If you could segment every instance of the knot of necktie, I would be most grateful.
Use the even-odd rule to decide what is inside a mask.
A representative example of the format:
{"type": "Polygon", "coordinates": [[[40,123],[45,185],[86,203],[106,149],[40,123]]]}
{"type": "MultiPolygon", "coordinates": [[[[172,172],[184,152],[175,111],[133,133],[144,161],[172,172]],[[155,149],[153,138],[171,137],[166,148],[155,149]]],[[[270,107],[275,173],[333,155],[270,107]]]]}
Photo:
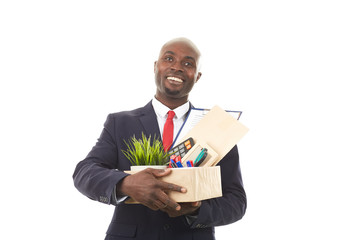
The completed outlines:
{"type": "Polygon", "coordinates": [[[171,120],[172,121],[175,115],[175,112],[170,110],[169,112],[168,110],[168,115],[167,120],[171,120]]]}

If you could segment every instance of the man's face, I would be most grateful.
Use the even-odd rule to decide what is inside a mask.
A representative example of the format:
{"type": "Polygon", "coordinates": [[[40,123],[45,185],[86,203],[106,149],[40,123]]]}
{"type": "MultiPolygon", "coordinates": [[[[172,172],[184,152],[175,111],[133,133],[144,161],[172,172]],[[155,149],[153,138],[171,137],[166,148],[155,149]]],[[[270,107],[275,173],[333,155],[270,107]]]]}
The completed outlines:
{"type": "Polygon", "coordinates": [[[198,71],[198,66],[199,54],[189,43],[181,41],[177,41],[165,45],[161,50],[158,61],[155,62],[154,70],[157,89],[156,94],[157,99],[164,103],[170,100],[182,100],[187,101],[189,93],[196,82],[197,82],[201,75],[198,71]]]}

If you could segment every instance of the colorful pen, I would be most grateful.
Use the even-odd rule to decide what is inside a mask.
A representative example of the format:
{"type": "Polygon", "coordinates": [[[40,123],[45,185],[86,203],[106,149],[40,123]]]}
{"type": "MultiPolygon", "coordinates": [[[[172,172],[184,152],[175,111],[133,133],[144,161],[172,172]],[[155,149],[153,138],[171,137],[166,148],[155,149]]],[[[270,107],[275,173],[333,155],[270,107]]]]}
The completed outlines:
{"type": "Polygon", "coordinates": [[[195,165],[195,167],[197,167],[201,165],[203,163],[207,156],[207,151],[205,151],[200,159],[200,160],[197,161],[195,165]]]}
{"type": "Polygon", "coordinates": [[[207,149],[206,148],[202,148],[201,152],[199,154],[196,158],[194,162],[196,164],[203,156],[206,151],[207,153],[207,149]]]}

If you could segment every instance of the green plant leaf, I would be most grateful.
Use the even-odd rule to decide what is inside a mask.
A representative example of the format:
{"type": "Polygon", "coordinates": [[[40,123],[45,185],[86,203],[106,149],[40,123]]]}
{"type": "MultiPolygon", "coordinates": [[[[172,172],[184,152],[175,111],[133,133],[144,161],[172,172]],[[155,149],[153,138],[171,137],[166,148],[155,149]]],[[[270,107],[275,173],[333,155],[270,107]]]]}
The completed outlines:
{"type": "Polygon", "coordinates": [[[124,140],[127,150],[121,150],[126,158],[130,161],[132,165],[162,165],[166,164],[169,160],[169,154],[164,151],[163,147],[162,142],[155,137],[151,140],[151,135],[147,138],[143,132],[141,139],[138,139],[134,136],[127,141],[124,140]]]}

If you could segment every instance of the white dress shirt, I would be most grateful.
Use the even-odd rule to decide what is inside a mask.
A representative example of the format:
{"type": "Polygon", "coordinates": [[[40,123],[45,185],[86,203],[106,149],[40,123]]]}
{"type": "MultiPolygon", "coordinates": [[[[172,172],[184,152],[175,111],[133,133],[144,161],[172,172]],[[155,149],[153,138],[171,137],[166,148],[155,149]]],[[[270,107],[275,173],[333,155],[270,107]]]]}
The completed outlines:
{"type": "Polygon", "coordinates": [[[154,97],[152,101],[152,104],[157,117],[157,121],[158,123],[161,136],[162,137],[164,126],[168,115],[168,111],[172,110],[173,111],[175,112],[175,115],[173,119],[174,127],[173,140],[174,142],[176,138],[178,133],[182,126],[186,118],[187,113],[190,109],[190,105],[189,101],[173,110],[164,105],[154,97]]]}

